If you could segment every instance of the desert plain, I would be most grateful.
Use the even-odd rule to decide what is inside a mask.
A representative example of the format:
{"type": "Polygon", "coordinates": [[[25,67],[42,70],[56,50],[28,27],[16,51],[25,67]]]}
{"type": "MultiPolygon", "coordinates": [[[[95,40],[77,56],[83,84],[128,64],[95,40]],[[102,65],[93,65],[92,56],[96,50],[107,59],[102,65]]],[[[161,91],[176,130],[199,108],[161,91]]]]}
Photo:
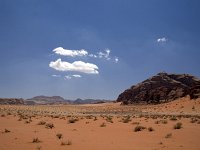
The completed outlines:
{"type": "Polygon", "coordinates": [[[62,150],[66,149],[73,150],[200,150],[200,98],[192,101],[189,97],[185,97],[168,103],[153,105],[131,105],[125,106],[118,103],[86,104],[84,105],[37,105],[33,106],[17,105],[0,105],[0,150],[14,150],[18,149],[41,150],[62,150]]]}

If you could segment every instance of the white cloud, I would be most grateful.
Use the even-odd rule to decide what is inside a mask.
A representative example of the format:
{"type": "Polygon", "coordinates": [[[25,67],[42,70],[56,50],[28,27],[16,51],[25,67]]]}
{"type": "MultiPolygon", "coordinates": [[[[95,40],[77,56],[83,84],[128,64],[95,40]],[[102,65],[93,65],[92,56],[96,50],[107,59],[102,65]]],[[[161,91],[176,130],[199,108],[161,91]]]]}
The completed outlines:
{"type": "Polygon", "coordinates": [[[76,78],[81,78],[83,76],[76,74],[75,75],[71,75],[76,78]]]}
{"type": "Polygon", "coordinates": [[[59,75],[52,75],[52,77],[62,77],[59,75]]]}
{"type": "Polygon", "coordinates": [[[158,38],[157,41],[158,43],[162,42],[166,42],[168,40],[164,37],[160,38],[158,38]]]}
{"type": "Polygon", "coordinates": [[[50,67],[56,70],[61,71],[73,71],[85,73],[90,74],[96,74],[100,73],[98,71],[98,66],[94,64],[90,63],[86,63],[82,61],[76,61],[72,63],[67,62],[60,60],[62,59],[58,59],[55,61],[51,61],[49,65],[49,67],[50,67]]]}
{"type": "Polygon", "coordinates": [[[118,63],[119,59],[118,57],[115,57],[114,61],[115,59],[115,63],[118,63]]]}
{"type": "Polygon", "coordinates": [[[106,49],[105,52],[98,52],[98,57],[101,58],[105,58],[106,60],[110,60],[111,59],[110,56],[110,52],[112,52],[108,49],[106,49]]]}
{"type": "Polygon", "coordinates": [[[64,79],[67,80],[69,80],[73,77],[66,75],[68,76],[64,76],[64,79]]]}
{"type": "Polygon", "coordinates": [[[55,52],[57,54],[65,56],[69,56],[73,57],[78,56],[87,56],[88,54],[88,52],[87,51],[83,49],[79,50],[71,50],[65,49],[61,47],[57,47],[59,48],[56,48],[52,51],[55,52]]]}

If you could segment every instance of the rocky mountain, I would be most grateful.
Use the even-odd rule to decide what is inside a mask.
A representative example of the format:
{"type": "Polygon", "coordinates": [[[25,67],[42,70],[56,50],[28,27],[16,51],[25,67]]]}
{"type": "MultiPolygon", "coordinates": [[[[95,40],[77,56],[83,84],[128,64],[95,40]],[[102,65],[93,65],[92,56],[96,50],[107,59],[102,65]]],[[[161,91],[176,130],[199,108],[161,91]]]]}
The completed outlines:
{"type": "Polygon", "coordinates": [[[162,72],[144,81],[133,86],[126,90],[118,96],[117,101],[118,102],[122,102],[122,104],[144,103],[157,103],[166,102],[189,95],[190,95],[191,98],[196,98],[200,97],[200,80],[197,78],[191,75],[187,74],[170,74],[163,72],[162,72]]]}
{"type": "Polygon", "coordinates": [[[49,104],[47,105],[60,104],[88,104],[103,103],[108,101],[106,100],[90,99],[81,99],[79,98],[75,100],[67,100],[59,96],[38,96],[25,100],[25,104],[28,105],[45,105],[49,104]]]}
{"type": "Polygon", "coordinates": [[[25,103],[25,104],[30,105],[38,104],[43,105],[50,104],[48,105],[55,104],[68,104],[72,102],[68,100],[66,100],[63,98],[59,96],[37,96],[26,100],[25,103]]]}
{"type": "Polygon", "coordinates": [[[0,105],[23,105],[24,104],[24,100],[20,98],[0,98],[0,105]]]}

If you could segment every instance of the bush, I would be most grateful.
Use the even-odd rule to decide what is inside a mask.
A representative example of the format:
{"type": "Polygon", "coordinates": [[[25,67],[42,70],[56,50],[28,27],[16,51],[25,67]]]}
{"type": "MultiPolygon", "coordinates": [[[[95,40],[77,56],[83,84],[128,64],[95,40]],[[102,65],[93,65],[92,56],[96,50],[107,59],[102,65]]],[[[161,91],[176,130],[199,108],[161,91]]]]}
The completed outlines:
{"type": "Polygon", "coordinates": [[[76,118],[70,118],[68,121],[68,123],[74,123],[79,120],[76,118]]]}
{"type": "Polygon", "coordinates": [[[177,120],[176,116],[172,116],[170,119],[170,120],[175,121],[177,120]]]}
{"type": "Polygon", "coordinates": [[[5,128],[4,132],[7,133],[12,132],[10,130],[6,129],[5,128]]]}
{"type": "Polygon", "coordinates": [[[179,122],[174,125],[174,129],[181,129],[182,128],[182,124],[183,123],[179,122]]]}
{"type": "Polygon", "coordinates": [[[103,122],[100,126],[101,127],[105,127],[107,125],[103,122]]]}
{"type": "Polygon", "coordinates": [[[59,134],[56,134],[57,138],[59,139],[63,138],[63,135],[61,133],[57,133],[59,134]]]}
{"type": "Polygon", "coordinates": [[[142,131],[142,130],[146,128],[142,126],[136,126],[134,130],[134,132],[142,131]]]}
{"type": "Polygon", "coordinates": [[[127,123],[131,121],[130,117],[131,118],[130,116],[125,116],[122,120],[123,123],[127,123]]]}
{"type": "Polygon", "coordinates": [[[113,121],[112,118],[113,120],[112,116],[106,116],[106,121],[112,123],[113,123],[113,121]]]}
{"type": "Polygon", "coordinates": [[[149,127],[148,130],[150,132],[154,131],[155,130],[151,127],[149,127]]]}
{"type": "Polygon", "coordinates": [[[40,143],[41,141],[37,138],[33,138],[32,144],[33,143],[40,143]]]}
{"type": "Polygon", "coordinates": [[[45,121],[41,121],[37,124],[40,125],[45,125],[47,123],[45,121]]]}
{"type": "Polygon", "coordinates": [[[171,138],[172,137],[172,133],[168,133],[165,137],[166,138],[171,138]]]}
{"type": "Polygon", "coordinates": [[[52,123],[47,123],[46,126],[46,128],[50,129],[54,128],[54,124],[52,123]]]}

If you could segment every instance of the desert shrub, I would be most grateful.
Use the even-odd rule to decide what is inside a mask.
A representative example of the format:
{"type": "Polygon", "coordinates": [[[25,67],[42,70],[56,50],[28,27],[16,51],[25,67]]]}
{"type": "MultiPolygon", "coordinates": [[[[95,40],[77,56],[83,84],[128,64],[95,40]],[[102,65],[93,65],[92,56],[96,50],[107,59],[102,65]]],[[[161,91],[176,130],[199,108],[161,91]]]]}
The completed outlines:
{"type": "Polygon", "coordinates": [[[12,132],[10,130],[6,129],[5,128],[4,132],[7,133],[12,132]]]}
{"type": "Polygon", "coordinates": [[[52,123],[47,123],[46,126],[46,128],[50,129],[54,128],[54,124],[52,123]]]}
{"type": "Polygon", "coordinates": [[[7,114],[8,115],[12,115],[9,111],[7,114]]]}
{"type": "Polygon", "coordinates": [[[25,123],[28,124],[32,121],[29,120],[26,120],[25,123]]]}
{"type": "Polygon", "coordinates": [[[172,116],[170,119],[170,120],[175,121],[177,120],[176,116],[172,116]]]}
{"type": "Polygon", "coordinates": [[[165,137],[166,138],[171,138],[172,137],[172,133],[168,133],[165,137]]]}
{"type": "Polygon", "coordinates": [[[127,123],[131,121],[130,117],[131,118],[128,114],[128,116],[124,116],[126,117],[122,118],[122,122],[125,123],[127,123]]]}
{"type": "Polygon", "coordinates": [[[45,125],[47,123],[45,121],[42,121],[38,122],[38,125],[45,125]]]}
{"type": "Polygon", "coordinates": [[[67,145],[72,145],[72,144],[71,140],[66,140],[68,141],[62,141],[61,144],[62,146],[67,145]]]}
{"type": "Polygon", "coordinates": [[[40,143],[41,141],[36,137],[37,138],[33,138],[32,143],[40,143]]]}
{"type": "Polygon", "coordinates": [[[106,124],[104,122],[99,126],[102,127],[106,127],[106,124]]]}
{"type": "Polygon", "coordinates": [[[98,120],[97,119],[97,117],[95,115],[94,121],[98,120]]]}
{"type": "Polygon", "coordinates": [[[174,125],[174,129],[181,129],[182,128],[182,124],[183,123],[179,122],[174,125]]]}
{"type": "Polygon", "coordinates": [[[93,119],[93,116],[91,115],[89,115],[84,118],[88,119],[93,119]]]}
{"type": "Polygon", "coordinates": [[[70,118],[68,121],[68,123],[74,123],[79,120],[76,118],[70,118]]]}
{"type": "Polygon", "coordinates": [[[154,131],[155,130],[151,127],[149,127],[148,130],[150,132],[154,131]]]}
{"type": "Polygon", "coordinates": [[[146,128],[143,126],[137,126],[134,128],[134,132],[136,132],[144,130],[146,128]]]}
{"type": "Polygon", "coordinates": [[[5,117],[5,114],[1,114],[1,117],[5,117]]]}
{"type": "Polygon", "coordinates": [[[112,121],[113,117],[111,116],[106,116],[106,121],[112,123],[113,123],[113,119],[112,121]]]}
{"type": "Polygon", "coordinates": [[[64,138],[63,137],[63,135],[61,133],[57,133],[56,135],[58,139],[64,138]]]}
{"type": "Polygon", "coordinates": [[[191,118],[191,121],[189,122],[194,123],[198,121],[198,119],[196,118],[191,118]]]}

